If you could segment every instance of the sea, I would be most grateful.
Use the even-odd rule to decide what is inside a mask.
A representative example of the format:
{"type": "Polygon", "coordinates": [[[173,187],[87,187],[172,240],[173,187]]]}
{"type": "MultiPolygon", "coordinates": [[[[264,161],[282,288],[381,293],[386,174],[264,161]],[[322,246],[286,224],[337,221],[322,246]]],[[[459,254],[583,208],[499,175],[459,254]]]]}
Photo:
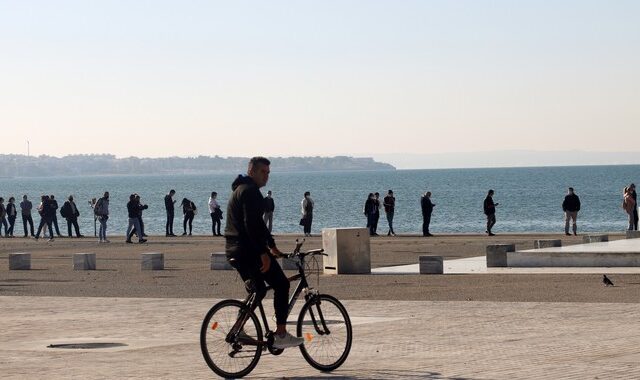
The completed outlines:
{"type": "MultiPolygon", "coordinates": [[[[432,202],[436,204],[432,216],[431,233],[484,233],[486,220],[483,211],[483,201],[489,189],[495,189],[494,201],[498,203],[494,233],[519,232],[563,232],[564,223],[561,205],[568,187],[573,187],[581,200],[582,207],[578,217],[578,232],[604,232],[623,231],[627,226],[627,217],[621,207],[623,187],[632,182],[640,183],[640,165],[620,165],[616,166],[588,166],[371,171],[293,172],[272,171],[268,184],[261,191],[272,190],[275,203],[273,233],[300,233],[301,201],[305,191],[310,191],[315,204],[312,233],[318,234],[323,228],[367,226],[363,208],[368,192],[379,192],[382,199],[391,188],[396,198],[394,225],[396,233],[421,233],[420,198],[427,191],[432,192],[432,202]]],[[[18,204],[26,193],[36,207],[40,194],[55,194],[60,206],[69,195],[73,195],[80,212],[81,234],[92,235],[94,231],[94,218],[89,203],[92,198],[99,197],[107,190],[111,193],[108,235],[123,235],[127,226],[126,204],[131,193],[136,192],[149,207],[143,214],[146,232],[150,235],[164,234],[165,220],[164,197],[170,189],[176,189],[177,207],[184,197],[196,203],[198,212],[193,223],[194,234],[211,234],[211,221],[207,206],[209,194],[215,190],[223,207],[223,229],[226,218],[226,204],[231,193],[231,184],[238,173],[197,175],[131,175],[25,178],[0,178],[0,194],[6,201],[13,195],[18,204]]],[[[181,208],[176,207],[175,233],[183,232],[181,208]]],[[[377,232],[386,234],[388,227],[383,211],[377,232]]],[[[22,235],[22,224],[19,216],[16,223],[16,234],[22,235]]],[[[62,234],[66,234],[66,222],[58,215],[62,234]]],[[[34,212],[36,227],[40,217],[34,212]]]]}

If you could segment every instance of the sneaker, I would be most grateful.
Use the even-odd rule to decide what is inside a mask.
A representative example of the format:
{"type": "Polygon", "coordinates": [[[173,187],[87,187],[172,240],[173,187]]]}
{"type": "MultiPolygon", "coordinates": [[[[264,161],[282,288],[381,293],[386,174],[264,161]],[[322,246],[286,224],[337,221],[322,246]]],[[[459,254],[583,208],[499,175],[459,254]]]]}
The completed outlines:
{"type": "Polygon", "coordinates": [[[110,243],[110,240],[106,239],[104,239],[103,242],[106,243],[110,243]]]}
{"type": "Polygon", "coordinates": [[[48,239],[48,242],[53,242],[54,240],[53,236],[52,238],[48,239]]]}
{"type": "Polygon", "coordinates": [[[128,244],[132,244],[132,242],[133,241],[129,240],[124,241],[128,244]]]}
{"type": "Polygon", "coordinates": [[[286,332],[284,336],[281,336],[277,334],[274,334],[274,340],[273,347],[279,349],[283,349],[291,347],[295,347],[301,345],[305,340],[301,337],[293,337],[290,333],[286,332]]]}
{"type": "Polygon", "coordinates": [[[488,236],[495,236],[495,234],[490,232],[489,234],[488,232],[488,236]]]}
{"type": "Polygon", "coordinates": [[[187,234],[185,231],[182,235],[182,236],[186,236],[187,234]]]}
{"type": "Polygon", "coordinates": [[[140,239],[139,242],[141,244],[145,243],[148,241],[145,239],[140,239]]]}

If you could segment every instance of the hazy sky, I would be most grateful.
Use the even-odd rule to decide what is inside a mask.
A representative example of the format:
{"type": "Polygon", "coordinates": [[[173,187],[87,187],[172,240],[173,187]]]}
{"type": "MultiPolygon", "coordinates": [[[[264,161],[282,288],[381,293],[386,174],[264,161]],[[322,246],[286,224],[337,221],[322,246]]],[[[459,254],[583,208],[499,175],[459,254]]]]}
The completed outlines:
{"type": "Polygon", "coordinates": [[[640,1],[370,1],[156,1],[56,1],[0,0],[0,123],[3,153],[26,153],[26,139],[31,141],[31,154],[111,153],[120,156],[219,155],[223,156],[358,155],[393,153],[445,153],[524,149],[535,150],[640,151],[640,1]]]}

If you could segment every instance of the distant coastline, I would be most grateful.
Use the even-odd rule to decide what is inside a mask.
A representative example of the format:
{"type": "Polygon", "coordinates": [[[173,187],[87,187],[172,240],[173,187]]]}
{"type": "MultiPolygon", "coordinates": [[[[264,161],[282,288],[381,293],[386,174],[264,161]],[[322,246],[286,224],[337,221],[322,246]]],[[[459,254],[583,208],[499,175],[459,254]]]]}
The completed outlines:
{"type": "MultiPolygon", "coordinates": [[[[20,178],[88,175],[147,175],[233,173],[240,173],[245,171],[249,157],[228,157],[212,156],[151,158],[141,158],[135,157],[117,158],[113,155],[105,154],[90,154],[86,155],[69,155],[62,157],[47,156],[5,155],[0,155],[0,178],[20,178]]],[[[394,166],[387,163],[377,161],[369,157],[352,157],[346,156],[324,157],[315,156],[313,157],[269,157],[274,172],[350,171],[355,170],[397,170],[394,166]]]]}

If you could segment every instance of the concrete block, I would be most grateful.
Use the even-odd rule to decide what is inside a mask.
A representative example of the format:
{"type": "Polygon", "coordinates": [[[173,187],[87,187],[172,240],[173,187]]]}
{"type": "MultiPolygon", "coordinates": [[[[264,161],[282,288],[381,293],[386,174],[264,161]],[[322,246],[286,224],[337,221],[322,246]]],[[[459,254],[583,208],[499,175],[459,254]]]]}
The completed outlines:
{"type": "Polygon", "coordinates": [[[515,252],[515,244],[497,244],[495,245],[488,245],[486,248],[486,257],[487,267],[507,267],[507,252],[515,252]]]}
{"type": "Polygon", "coordinates": [[[163,253],[141,253],[141,270],[164,270],[164,257],[163,253]]]}
{"type": "Polygon", "coordinates": [[[210,268],[212,270],[234,270],[234,268],[230,265],[224,252],[213,252],[215,253],[211,253],[210,268]]]}
{"type": "Polygon", "coordinates": [[[608,235],[584,235],[583,238],[583,243],[589,243],[604,242],[609,242],[608,235]]]}
{"type": "Polygon", "coordinates": [[[9,259],[9,270],[31,270],[31,253],[9,253],[8,257],[9,259]]]}
{"type": "Polygon", "coordinates": [[[420,274],[443,274],[443,256],[431,256],[423,255],[419,257],[419,270],[420,274]]]}
{"type": "Polygon", "coordinates": [[[537,249],[542,248],[557,247],[561,247],[563,242],[559,239],[541,239],[539,240],[535,240],[534,243],[534,248],[537,249]]]}
{"type": "Polygon", "coordinates": [[[626,239],[631,239],[640,238],[640,231],[634,230],[627,230],[626,233],[626,239]]]}
{"type": "Polygon", "coordinates": [[[329,256],[324,256],[324,274],[371,274],[371,264],[369,232],[367,228],[328,228],[322,230],[322,236],[324,252],[329,256]]]}
{"type": "Polygon", "coordinates": [[[73,256],[73,270],[96,270],[96,253],[74,253],[73,256]]]}

